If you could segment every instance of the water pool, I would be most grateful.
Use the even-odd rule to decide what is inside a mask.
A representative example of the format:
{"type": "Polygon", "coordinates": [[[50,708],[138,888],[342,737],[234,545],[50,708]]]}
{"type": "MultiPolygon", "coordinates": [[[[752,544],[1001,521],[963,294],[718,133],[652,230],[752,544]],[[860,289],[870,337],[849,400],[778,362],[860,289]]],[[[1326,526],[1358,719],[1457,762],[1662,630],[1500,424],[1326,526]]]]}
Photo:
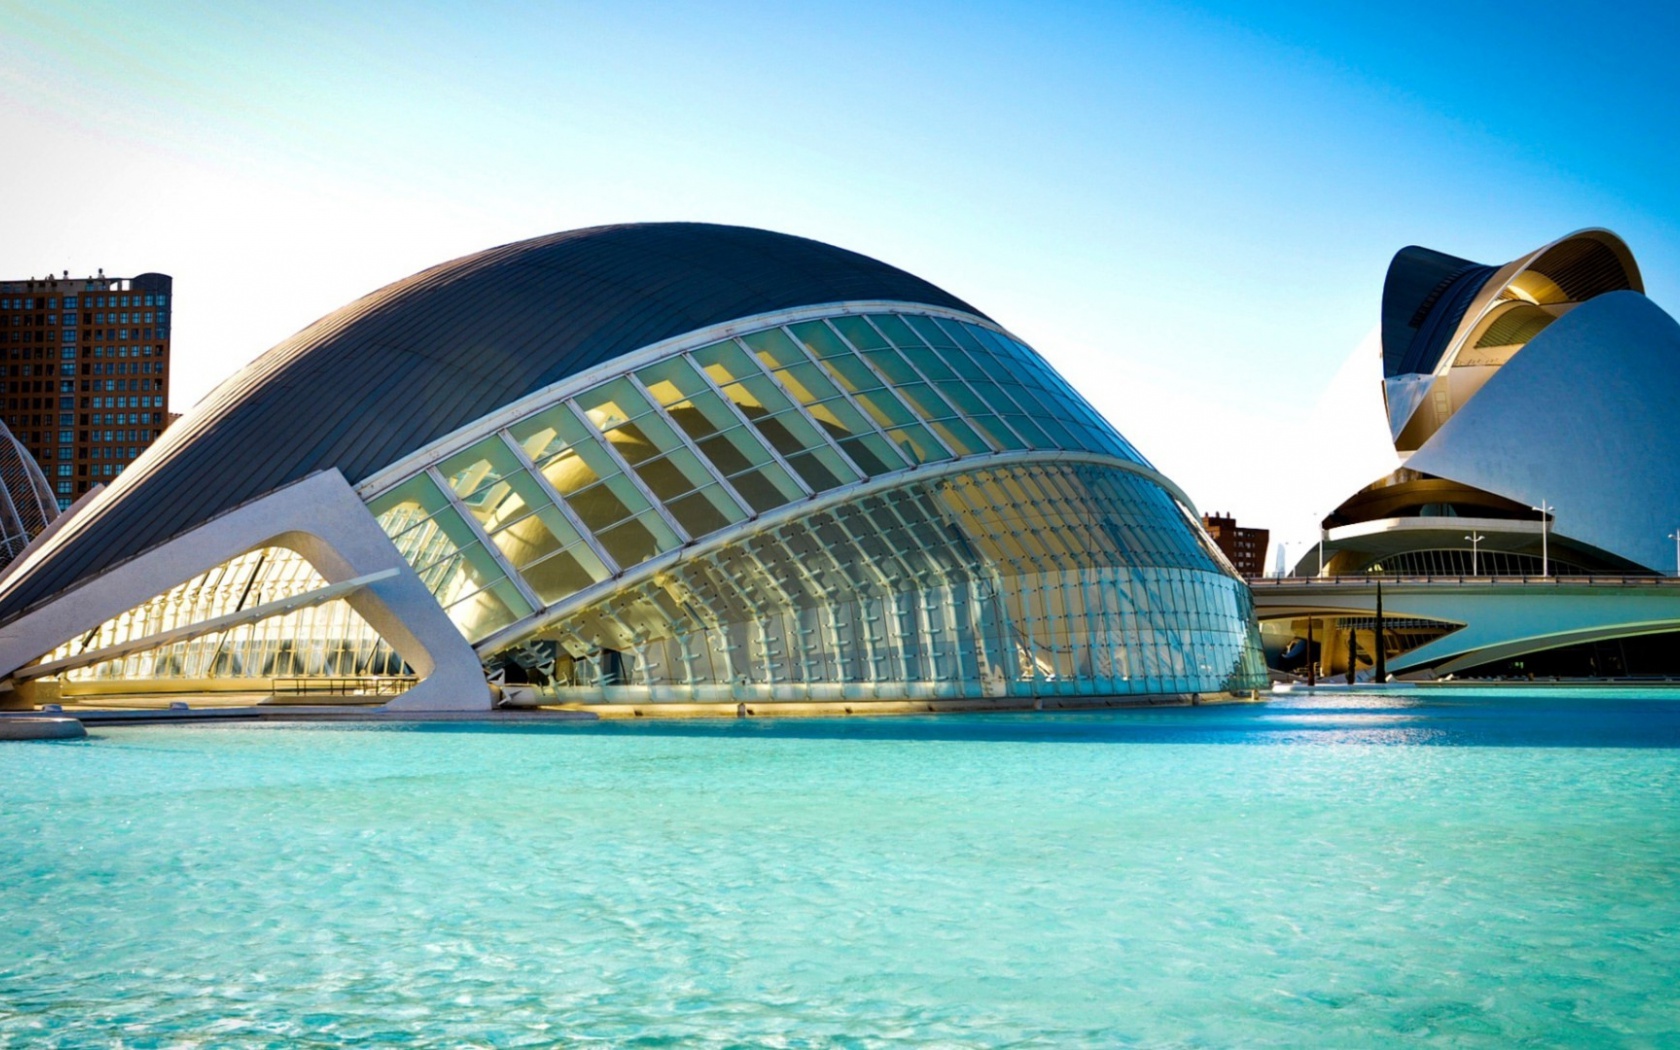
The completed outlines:
{"type": "Polygon", "coordinates": [[[1680,1020],[1680,700],[1594,694],[1297,697],[1259,706],[1045,715],[498,728],[157,727],[96,730],[89,741],[0,746],[0,1046],[1178,1046],[1675,1044],[1680,1020]]]}

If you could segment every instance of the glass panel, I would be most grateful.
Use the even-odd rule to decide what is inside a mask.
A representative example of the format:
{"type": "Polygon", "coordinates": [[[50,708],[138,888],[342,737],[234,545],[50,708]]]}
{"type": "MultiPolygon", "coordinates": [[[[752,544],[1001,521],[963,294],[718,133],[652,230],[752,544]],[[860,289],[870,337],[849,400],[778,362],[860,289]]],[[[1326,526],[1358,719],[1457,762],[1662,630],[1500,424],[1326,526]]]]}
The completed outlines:
{"type": "Polygon", "coordinates": [[[760,370],[753,364],[752,359],[732,340],[710,345],[694,351],[692,356],[696,362],[713,380],[721,386],[746,376],[759,374],[760,370]]]}
{"type": "Polygon", "coordinates": [[[942,392],[963,414],[964,420],[989,438],[998,449],[1025,449],[1026,443],[1008,428],[967,386],[953,384],[940,387],[942,392]]]}
{"type": "Polygon", "coordinates": [[[721,529],[733,522],[745,518],[733,500],[720,486],[712,485],[702,490],[668,502],[668,508],[681,526],[692,536],[698,537],[721,529]]]}
{"type": "Polygon", "coordinates": [[[615,475],[603,483],[595,485],[567,498],[568,503],[586,527],[598,533],[603,529],[627,518],[644,508],[644,501],[633,485],[620,475],[615,475]]]}
{"type": "Polygon", "coordinates": [[[706,369],[711,378],[720,384],[723,392],[747,418],[756,420],[765,416],[788,411],[792,407],[780,389],[756,367],[752,360],[734,343],[714,345],[696,353],[696,358],[706,369]]]}
{"type": "MultiPolygon", "coordinates": [[[[682,449],[665,458],[637,468],[638,474],[660,500],[666,503],[712,482],[711,476],[692,452],[682,449]]],[[[731,504],[719,508],[733,520],[744,518],[731,504]]]]}
{"type": "Polygon", "coordinates": [[[457,511],[450,507],[442,510],[431,518],[395,539],[396,546],[412,564],[419,568],[433,563],[476,541],[471,530],[457,511]]]}
{"type": "Polygon", "coordinates": [[[761,513],[801,498],[802,494],[797,486],[780,466],[772,462],[761,467],[743,472],[729,478],[730,483],[752,507],[757,512],[761,513]]]}
{"type": "MultiPolygon", "coordinates": [[[[651,516],[643,519],[633,519],[599,533],[599,540],[607,552],[621,568],[628,568],[656,555],[660,549],[660,544],[653,528],[656,519],[651,516]]],[[[658,525],[660,531],[668,532],[661,521],[658,525]]]]}
{"type": "Polygon", "coordinates": [[[882,389],[873,392],[856,394],[855,399],[883,430],[908,425],[915,422],[916,416],[900,401],[889,392],[882,389]]]}
{"type": "Polygon", "coordinates": [[[755,427],[769,445],[784,456],[791,455],[822,443],[814,429],[804,418],[792,413],[756,420],[755,427]]]}
{"type": "Polygon", "coordinates": [[[792,412],[754,422],[760,434],[783,456],[813,491],[822,491],[856,479],[859,475],[833,452],[816,429],[804,416],[792,412]]]}
{"type": "Polygon", "coordinates": [[[717,435],[698,442],[699,449],[721,474],[728,476],[755,465],[771,462],[772,458],[767,451],[746,428],[738,426],[723,434],[717,435]]]}
{"type": "Polygon", "coordinates": [[[510,483],[499,481],[485,487],[477,492],[463,498],[463,504],[474,517],[488,530],[528,512],[529,508],[525,499],[510,483]]]}
{"type": "Polygon", "coordinates": [[[696,488],[698,483],[685,475],[679,464],[669,457],[665,457],[638,465],[635,469],[637,474],[660,503],[666,503],[696,488]]]}
{"type": "Polygon", "coordinates": [[[875,433],[867,433],[854,437],[842,438],[838,444],[868,477],[877,476],[905,468],[905,460],[898,450],[875,433]]]}
{"type": "MultiPolygon", "coordinates": [[[[482,584],[488,583],[504,577],[501,565],[483,543],[475,542],[462,547],[461,554],[469,578],[482,584]]],[[[449,595],[439,594],[440,600],[449,600],[449,595]]],[[[523,611],[528,612],[524,607],[524,602],[518,603],[523,611]]]]}
{"type": "Polygon", "coordinates": [[[584,392],[575,398],[578,406],[595,426],[604,431],[624,422],[636,419],[650,411],[651,407],[628,379],[620,377],[584,392]]]}
{"type": "Polygon", "coordinates": [[[830,449],[823,447],[807,452],[796,453],[786,457],[790,466],[815,493],[839,487],[857,478],[858,474],[830,449]]]}
{"type": "Polygon", "coordinates": [[[477,641],[519,618],[510,605],[523,605],[515,589],[503,579],[490,588],[479,592],[449,607],[447,613],[470,641],[477,641]]]}
{"type": "Polygon", "coordinates": [[[932,436],[925,428],[918,424],[912,424],[907,426],[897,427],[889,431],[889,436],[913,463],[925,463],[949,460],[951,456],[932,436]]]}
{"type": "Polygon", "coordinates": [[[722,392],[748,419],[787,410],[790,406],[786,398],[766,375],[745,376],[741,381],[721,385],[722,392]]]}
{"type": "Polygon", "coordinates": [[[482,579],[474,573],[471,566],[462,556],[457,554],[420,570],[417,574],[429,591],[446,603],[466,593],[479,589],[482,579]]]}
{"type": "Polygon", "coordinates": [[[958,415],[948,402],[929,385],[918,382],[908,382],[895,388],[896,392],[916,410],[924,419],[931,420],[951,418],[958,415]]]}
{"type": "Polygon", "coordinates": [[[478,490],[519,469],[519,463],[510,449],[504,444],[499,435],[493,435],[443,461],[439,466],[439,471],[458,495],[465,496],[478,490]]]}
{"type": "Polygon", "coordinates": [[[850,357],[851,351],[829,326],[820,320],[790,325],[788,329],[800,343],[817,359],[825,359],[845,355],[850,357]]]}
{"type": "Polygon", "coordinates": [[[881,379],[858,358],[848,352],[844,357],[837,357],[821,363],[846,391],[853,394],[878,390],[884,385],[881,379]]]}
{"type": "Polygon", "coordinates": [[[784,385],[797,400],[806,405],[833,399],[840,396],[839,389],[819,366],[807,361],[802,361],[778,370],[774,374],[776,379],[784,385]]]}
{"type": "Polygon", "coordinates": [[[737,425],[737,419],[687,361],[681,358],[673,358],[641,370],[638,374],[658,403],[664,407],[679,428],[694,439],[737,425]]]}
{"type": "Polygon", "coordinates": [[[773,328],[743,336],[742,341],[771,369],[807,362],[807,357],[780,328],[773,328]]]}
{"type": "Polygon", "coordinates": [[[518,422],[508,428],[509,433],[524,449],[527,454],[539,468],[569,447],[594,440],[589,432],[576,418],[566,404],[559,404],[518,422]]]}
{"type": "Polygon", "coordinates": [[[587,547],[562,552],[521,570],[521,575],[544,602],[552,605],[587,587],[606,579],[610,574],[587,547]]]}
{"type": "Polygon", "coordinates": [[[932,318],[921,315],[903,315],[903,320],[926,342],[935,347],[948,347],[957,345],[952,339],[932,318]]]}
{"type": "Polygon", "coordinates": [[[601,474],[586,462],[579,449],[571,449],[550,460],[541,468],[545,479],[563,496],[568,497],[594,483],[600,478],[601,474]]]}
{"type": "Polygon", "coordinates": [[[956,380],[956,374],[933,350],[919,346],[902,350],[903,356],[929,379],[937,383],[944,384],[956,380]]]}
{"type": "Polygon", "coordinates": [[[1029,418],[1018,414],[1011,414],[1004,417],[1006,423],[1026,440],[1030,448],[1043,449],[1052,449],[1057,447],[1056,443],[1029,418]]]}
{"type": "Polygon", "coordinates": [[[992,449],[963,421],[956,419],[949,419],[929,424],[936,434],[958,455],[974,455],[988,452],[992,449]]]}
{"type": "Polygon", "coordinates": [[[686,360],[677,356],[654,364],[637,371],[637,376],[646,387],[656,403],[666,407],[692,396],[707,388],[686,360]]]}
{"type": "Polygon", "coordinates": [[[863,356],[868,363],[885,377],[890,385],[897,389],[904,385],[922,382],[922,378],[897,351],[888,349],[866,352],[863,356]]]}
{"type": "Polygon", "coordinates": [[[830,323],[855,347],[861,350],[872,350],[886,348],[887,342],[875,328],[871,326],[867,320],[858,316],[843,316],[830,319],[830,323]]]}
{"type": "Polygon", "coordinates": [[[648,427],[658,433],[669,432],[661,420],[657,420],[652,416],[635,423],[623,423],[608,430],[605,437],[627,462],[634,465],[656,457],[664,450],[679,447],[680,443],[672,435],[661,445],[643,426],[657,423],[658,427],[648,427]]]}
{"type": "Polygon", "coordinates": [[[923,340],[916,336],[902,318],[896,315],[869,315],[868,320],[881,331],[884,336],[901,349],[918,349],[923,347],[923,340]]]}
{"type": "Polygon", "coordinates": [[[958,322],[950,319],[938,319],[937,323],[941,330],[953,338],[958,345],[971,352],[980,352],[983,346],[1002,350],[1007,342],[991,330],[958,322]]]}
{"type": "Polygon", "coordinates": [[[514,567],[519,568],[552,554],[561,549],[565,544],[539,516],[532,514],[492,534],[491,540],[514,567]]]}
{"type": "Polygon", "coordinates": [[[387,493],[370,502],[369,509],[389,536],[398,536],[417,523],[449,505],[448,501],[426,473],[421,473],[405,481],[387,493]]]}

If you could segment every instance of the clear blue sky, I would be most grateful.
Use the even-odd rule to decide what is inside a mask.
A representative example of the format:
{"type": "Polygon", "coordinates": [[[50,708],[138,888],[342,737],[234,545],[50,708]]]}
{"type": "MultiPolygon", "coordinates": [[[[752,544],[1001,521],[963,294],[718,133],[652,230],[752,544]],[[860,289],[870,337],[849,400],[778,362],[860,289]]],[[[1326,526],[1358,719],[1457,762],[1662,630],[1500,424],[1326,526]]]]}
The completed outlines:
{"type": "Polygon", "coordinates": [[[363,292],[442,259],[512,239],[601,222],[691,218],[754,225],[825,239],[908,268],[970,300],[1040,349],[1201,505],[1297,536],[1373,468],[1361,447],[1329,437],[1325,413],[1354,401],[1332,378],[1377,393],[1344,365],[1376,323],[1382,276],[1392,252],[1411,242],[1498,263],[1583,225],[1609,226],[1630,241],[1659,305],[1680,309],[1680,14],[1658,5],[1090,4],[421,4],[67,3],[0,3],[0,127],[6,146],[0,274],[166,271],[177,277],[175,406],[182,409],[266,347],[363,292]]]}

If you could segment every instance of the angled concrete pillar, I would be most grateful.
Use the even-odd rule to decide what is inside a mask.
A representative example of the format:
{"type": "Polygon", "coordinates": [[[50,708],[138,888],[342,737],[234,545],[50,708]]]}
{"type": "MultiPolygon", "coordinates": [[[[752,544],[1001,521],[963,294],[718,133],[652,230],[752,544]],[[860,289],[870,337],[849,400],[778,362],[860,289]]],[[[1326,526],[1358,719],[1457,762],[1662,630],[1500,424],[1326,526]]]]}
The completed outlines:
{"type": "Polygon", "coordinates": [[[330,585],[391,568],[395,574],[356,592],[345,599],[421,678],[420,683],[385,706],[403,710],[486,710],[492,699],[477,655],[336,468],[315,474],[242,505],[83,582],[0,627],[0,676],[6,676],[115,616],[242,553],[269,545],[293,550],[307,560],[330,585]]]}

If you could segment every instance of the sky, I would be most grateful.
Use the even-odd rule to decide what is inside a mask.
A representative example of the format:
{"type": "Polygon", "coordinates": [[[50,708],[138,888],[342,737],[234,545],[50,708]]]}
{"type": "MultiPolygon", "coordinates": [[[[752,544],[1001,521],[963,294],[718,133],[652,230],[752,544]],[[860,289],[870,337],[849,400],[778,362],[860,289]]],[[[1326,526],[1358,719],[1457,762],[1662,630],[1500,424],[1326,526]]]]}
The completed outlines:
{"type": "Polygon", "coordinates": [[[1583,226],[1608,226],[1629,241],[1657,304],[1680,310],[1680,8],[1652,5],[1093,3],[487,3],[0,3],[1,277],[163,271],[176,279],[171,408],[184,410],[268,347],[365,292],[450,257],[557,230],[626,221],[697,220],[758,226],[828,241],[904,267],[972,303],[1040,351],[1201,508],[1272,530],[1293,563],[1317,535],[1317,520],[1354,490],[1391,469],[1374,336],[1387,261],[1408,243],[1499,264],[1583,226]]]}

